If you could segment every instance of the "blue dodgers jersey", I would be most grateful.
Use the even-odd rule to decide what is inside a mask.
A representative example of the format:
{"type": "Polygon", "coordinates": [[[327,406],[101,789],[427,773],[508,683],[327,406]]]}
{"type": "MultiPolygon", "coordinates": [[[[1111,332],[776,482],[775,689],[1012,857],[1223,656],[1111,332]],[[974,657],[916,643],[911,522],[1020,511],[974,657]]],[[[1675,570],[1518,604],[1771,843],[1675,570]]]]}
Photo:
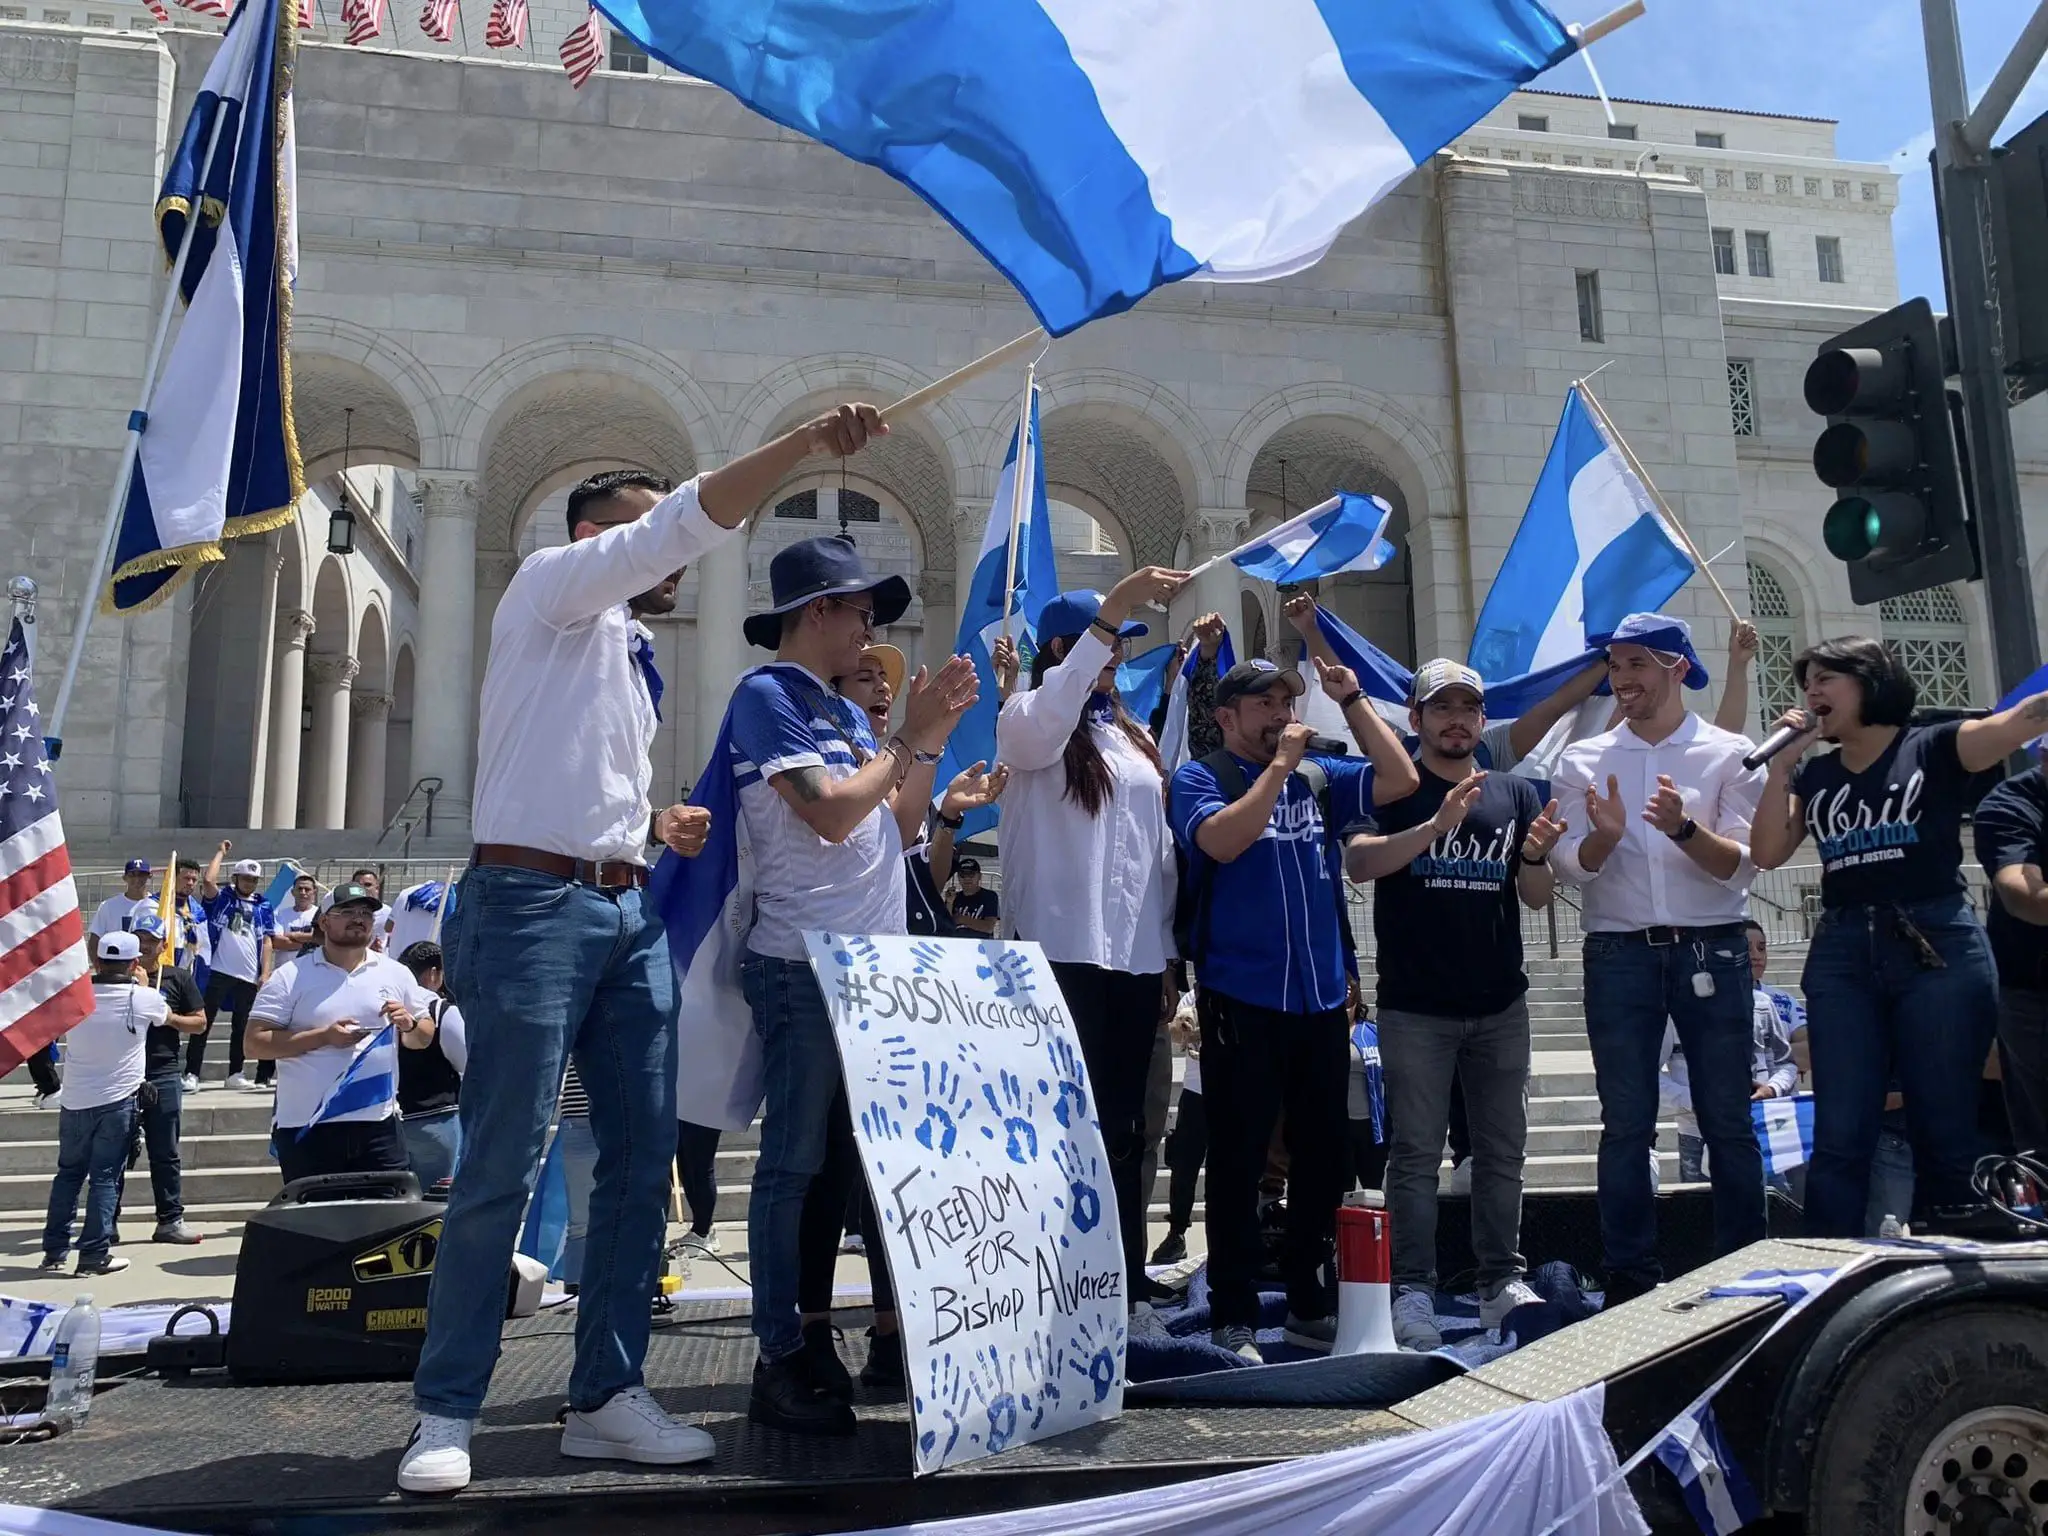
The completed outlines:
{"type": "MultiPolygon", "coordinates": [[[[1300,774],[1290,777],[1259,840],[1231,863],[1217,864],[1200,851],[1195,836],[1202,823],[1228,804],[1214,772],[1197,760],[1178,768],[1171,781],[1169,817],[1194,879],[1211,878],[1207,951],[1197,965],[1201,985],[1242,1002],[1289,1013],[1323,1012],[1343,1007],[1348,995],[1343,896],[1325,849],[1328,836],[1318,799],[1300,774]]],[[[1327,776],[1334,835],[1371,816],[1373,775],[1370,764],[1359,759],[1311,755],[1327,776]]],[[[1248,784],[1258,778],[1264,766],[1238,759],[1248,784]]]]}

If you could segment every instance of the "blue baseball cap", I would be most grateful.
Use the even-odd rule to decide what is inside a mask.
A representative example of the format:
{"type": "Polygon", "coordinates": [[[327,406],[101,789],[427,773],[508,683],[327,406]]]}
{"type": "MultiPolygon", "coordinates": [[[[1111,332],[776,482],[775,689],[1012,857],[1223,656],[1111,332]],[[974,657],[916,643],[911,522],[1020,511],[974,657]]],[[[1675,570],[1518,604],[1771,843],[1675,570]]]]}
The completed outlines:
{"type": "Polygon", "coordinates": [[[162,919],[155,914],[151,913],[134,918],[129,931],[140,936],[149,936],[161,940],[167,936],[167,929],[162,919]]]}
{"type": "Polygon", "coordinates": [[[135,875],[148,876],[153,872],[149,861],[141,858],[135,858],[127,861],[124,867],[124,875],[131,876],[135,875]]]}
{"type": "MultiPolygon", "coordinates": [[[[1062,593],[1046,604],[1035,627],[1041,642],[1054,636],[1077,636],[1087,631],[1099,615],[1103,597],[1099,591],[1082,589],[1062,593]]],[[[1127,640],[1149,634],[1149,626],[1142,622],[1130,621],[1119,630],[1120,637],[1127,640]]]]}
{"type": "Polygon", "coordinates": [[[1664,655],[1683,657],[1689,665],[1682,682],[1688,688],[1696,690],[1707,687],[1709,675],[1694,648],[1689,627],[1682,619],[1655,613],[1633,613],[1625,616],[1611,632],[1587,635],[1587,644],[1591,648],[1604,650],[1615,644],[1634,644],[1664,655]]]}

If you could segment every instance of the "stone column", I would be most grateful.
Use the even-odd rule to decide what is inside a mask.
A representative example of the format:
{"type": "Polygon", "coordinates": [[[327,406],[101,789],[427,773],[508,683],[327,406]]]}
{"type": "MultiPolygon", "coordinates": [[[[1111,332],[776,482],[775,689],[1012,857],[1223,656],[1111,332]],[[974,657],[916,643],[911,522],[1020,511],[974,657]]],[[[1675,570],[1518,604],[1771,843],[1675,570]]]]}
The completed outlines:
{"type": "Polygon", "coordinates": [[[310,829],[341,829],[344,825],[349,759],[351,681],[360,669],[355,657],[316,655],[310,658],[306,668],[313,686],[313,721],[309,765],[307,822],[310,829]]]}
{"type": "Polygon", "coordinates": [[[391,694],[371,691],[353,692],[345,823],[350,829],[381,833],[385,818],[387,730],[393,702],[391,694]]]}
{"type": "MultiPolygon", "coordinates": [[[[259,706],[254,711],[251,751],[248,825],[252,828],[264,828],[271,738],[276,727],[269,708],[275,671],[275,646],[260,647],[251,688],[259,706]]],[[[277,534],[266,536],[268,576],[264,584],[257,634],[269,637],[276,630],[278,586],[285,559],[277,534]]]]}
{"type": "Polygon", "coordinates": [[[414,780],[432,775],[443,781],[436,810],[458,826],[469,816],[476,727],[474,696],[477,495],[475,480],[470,476],[428,472],[419,477],[424,519],[411,775],[414,780]]]}
{"type": "Polygon", "coordinates": [[[962,498],[955,501],[953,527],[955,553],[954,586],[956,621],[960,607],[968,602],[973,589],[973,577],[979,560],[981,540],[990,508],[986,501],[977,502],[962,498]]]}
{"type": "Polygon", "coordinates": [[[958,619],[954,583],[937,572],[927,572],[920,579],[917,590],[923,606],[923,628],[917,655],[909,659],[910,675],[914,676],[917,668],[923,666],[934,671],[951,655],[958,633],[958,619]]]}
{"type": "MultiPolygon", "coordinates": [[[[692,783],[708,761],[730,697],[739,675],[750,660],[742,629],[749,598],[747,548],[752,527],[748,524],[712,548],[697,564],[696,655],[695,764],[692,783]]],[[[768,660],[767,651],[756,652],[751,660],[768,660]]]]}
{"type": "Polygon", "coordinates": [[[315,629],[313,616],[299,609],[285,614],[279,629],[271,694],[268,761],[263,826],[287,830],[297,826],[307,644],[315,629]]]}
{"type": "MultiPolygon", "coordinates": [[[[1241,580],[1237,569],[1225,560],[1190,582],[1170,607],[1169,634],[1176,637],[1194,619],[1212,611],[1222,614],[1238,659],[1249,659],[1240,598],[1241,580]]],[[[1248,538],[1252,514],[1247,509],[1199,508],[1190,530],[1193,563],[1196,567],[1242,544],[1248,538]]]]}

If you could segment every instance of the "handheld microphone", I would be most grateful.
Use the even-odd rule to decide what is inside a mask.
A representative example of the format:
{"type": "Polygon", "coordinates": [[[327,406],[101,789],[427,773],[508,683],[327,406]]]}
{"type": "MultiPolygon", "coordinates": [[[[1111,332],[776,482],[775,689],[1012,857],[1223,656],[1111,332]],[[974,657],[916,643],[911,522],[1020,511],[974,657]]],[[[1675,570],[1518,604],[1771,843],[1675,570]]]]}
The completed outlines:
{"type": "Polygon", "coordinates": [[[1742,759],[1743,768],[1752,771],[1762,766],[1797,739],[1813,729],[1816,721],[1811,711],[1801,711],[1802,724],[1796,726],[1786,725],[1773,732],[1761,745],[1742,759]]]}

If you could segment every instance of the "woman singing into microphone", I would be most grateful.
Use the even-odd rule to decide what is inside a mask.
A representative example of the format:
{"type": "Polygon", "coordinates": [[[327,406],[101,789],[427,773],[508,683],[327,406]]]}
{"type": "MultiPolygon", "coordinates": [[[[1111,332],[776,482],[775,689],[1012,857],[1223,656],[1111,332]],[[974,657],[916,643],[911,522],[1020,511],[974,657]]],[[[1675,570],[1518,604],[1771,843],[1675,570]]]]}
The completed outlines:
{"type": "Polygon", "coordinates": [[[1813,646],[1794,662],[1811,721],[1795,709],[1776,723],[1808,728],[1771,761],[1752,829],[1751,856],[1759,870],[1781,867],[1811,833],[1822,865],[1822,918],[1812,937],[1803,975],[1815,1095],[1814,1150],[1807,1177],[1807,1217],[1815,1236],[1863,1236],[1868,1179],[1890,1078],[1904,1081],[1919,1212],[1978,1203],[1970,1181],[1976,1159],[1979,1083],[1997,1024],[1997,989],[1988,939],[1965,891],[1960,824],[1974,802],[1972,781],[2048,728],[2048,695],[2036,696],[1986,719],[1911,725],[1916,687],[1893,652],[1876,639],[1846,636],[1813,646]],[[1839,748],[1801,762],[1802,751],[1818,737],[1839,748]]]}
{"type": "Polygon", "coordinates": [[[1085,591],[1064,593],[1045,606],[1029,690],[1009,694],[997,721],[997,756],[1012,771],[1001,827],[1004,931],[1042,945],[1072,1014],[1108,1155],[1132,1299],[1147,1300],[1141,1184],[1147,1079],[1163,1003],[1165,973],[1173,957],[1174,844],[1167,822],[1162,763],[1150,734],[1125,710],[1114,683],[1125,640],[1147,633],[1145,624],[1125,622],[1136,607],[1170,598],[1185,580],[1185,573],[1148,567],[1124,578],[1104,597],[1085,591]]]}

